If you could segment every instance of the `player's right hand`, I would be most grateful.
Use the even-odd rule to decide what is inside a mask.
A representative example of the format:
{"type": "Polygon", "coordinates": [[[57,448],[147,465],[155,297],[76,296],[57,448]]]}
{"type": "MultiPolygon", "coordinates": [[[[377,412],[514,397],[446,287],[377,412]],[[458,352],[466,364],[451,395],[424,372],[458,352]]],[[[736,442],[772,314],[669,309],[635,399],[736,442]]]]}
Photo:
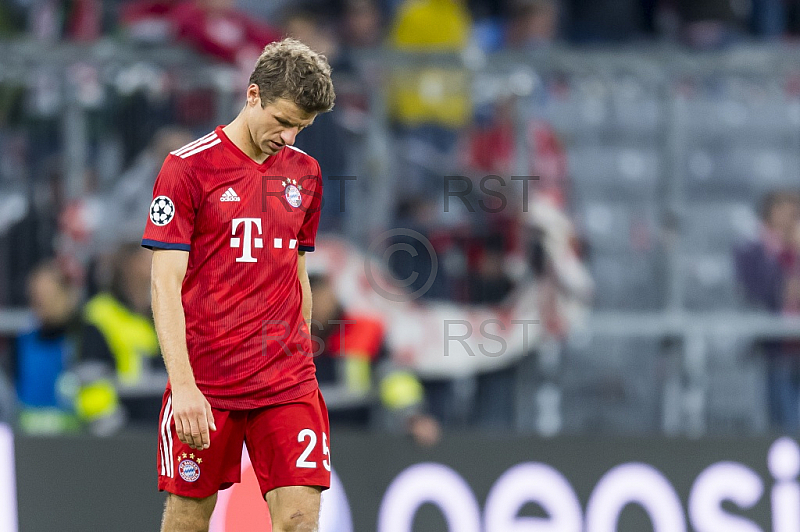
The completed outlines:
{"type": "Polygon", "coordinates": [[[178,438],[183,443],[197,450],[207,449],[210,445],[210,435],[209,430],[216,430],[212,409],[210,404],[196,385],[172,386],[172,404],[175,426],[178,438]]]}

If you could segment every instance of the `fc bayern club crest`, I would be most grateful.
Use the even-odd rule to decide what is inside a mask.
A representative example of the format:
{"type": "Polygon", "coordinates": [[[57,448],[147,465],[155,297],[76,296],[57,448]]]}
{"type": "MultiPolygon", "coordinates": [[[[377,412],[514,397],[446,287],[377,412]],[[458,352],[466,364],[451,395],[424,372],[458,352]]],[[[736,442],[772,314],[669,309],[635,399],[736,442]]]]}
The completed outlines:
{"type": "Polygon", "coordinates": [[[287,201],[291,206],[296,208],[301,206],[302,198],[300,191],[302,190],[302,186],[298,185],[296,180],[292,179],[286,179],[282,181],[282,185],[285,187],[284,194],[287,201]]]}
{"type": "Polygon", "coordinates": [[[161,195],[156,197],[151,204],[150,209],[150,219],[152,223],[158,226],[163,226],[169,223],[173,219],[175,212],[174,204],[169,197],[161,195]]]}
{"type": "MultiPolygon", "coordinates": [[[[178,470],[182,479],[188,482],[193,482],[197,481],[200,475],[200,465],[191,458],[185,458],[179,463],[178,470]]],[[[202,461],[199,458],[198,461],[202,461]]]]}

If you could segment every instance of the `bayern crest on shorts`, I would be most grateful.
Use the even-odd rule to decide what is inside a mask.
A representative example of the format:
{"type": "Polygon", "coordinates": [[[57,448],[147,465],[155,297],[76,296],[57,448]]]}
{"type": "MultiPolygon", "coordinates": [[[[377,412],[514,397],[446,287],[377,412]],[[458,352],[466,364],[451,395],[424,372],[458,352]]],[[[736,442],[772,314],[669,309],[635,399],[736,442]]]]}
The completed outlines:
{"type": "Polygon", "coordinates": [[[197,462],[191,459],[186,459],[182,460],[179,464],[178,469],[180,475],[182,479],[188,482],[193,482],[197,481],[200,475],[200,467],[197,462]]]}
{"type": "Polygon", "coordinates": [[[302,190],[302,186],[297,185],[297,180],[291,179],[286,179],[281,183],[285,187],[284,191],[284,195],[287,201],[291,206],[296,208],[301,206],[302,201],[302,196],[300,192],[302,190]]]}

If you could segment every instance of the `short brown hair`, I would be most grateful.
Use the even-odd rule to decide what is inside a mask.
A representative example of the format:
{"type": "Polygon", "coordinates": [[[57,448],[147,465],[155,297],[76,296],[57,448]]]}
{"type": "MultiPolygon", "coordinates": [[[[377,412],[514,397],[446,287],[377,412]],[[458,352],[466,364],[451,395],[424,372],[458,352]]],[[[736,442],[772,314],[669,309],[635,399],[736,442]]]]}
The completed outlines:
{"type": "Polygon", "coordinates": [[[254,70],[249,79],[249,83],[258,85],[263,106],[278,99],[290,100],[307,113],[327,112],[333,108],[335,96],[331,75],[331,69],[325,56],[314,51],[296,39],[288,38],[267,45],[258,60],[254,70]]]}

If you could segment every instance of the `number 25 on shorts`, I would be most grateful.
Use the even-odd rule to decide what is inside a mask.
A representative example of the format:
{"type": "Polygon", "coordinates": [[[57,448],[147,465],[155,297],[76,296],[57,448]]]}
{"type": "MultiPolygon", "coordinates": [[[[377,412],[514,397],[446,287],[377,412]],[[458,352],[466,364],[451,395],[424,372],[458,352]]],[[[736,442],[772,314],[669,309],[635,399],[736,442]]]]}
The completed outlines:
{"type": "MultiPolygon", "coordinates": [[[[314,430],[306,428],[302,430],[298,433],[297,442],[304,443],[308,440],[306,447],[296,462],[296,467],[314,469],[318,467],[317,462],[308,460],[316,445],[318,440],[317,434],[314,430]]],[[[330,454],[327,439],[327,434],[322,431],[322,446],[323,458],[322,463],[327,471],[331,471],[330,460],[330,454]]]]}

